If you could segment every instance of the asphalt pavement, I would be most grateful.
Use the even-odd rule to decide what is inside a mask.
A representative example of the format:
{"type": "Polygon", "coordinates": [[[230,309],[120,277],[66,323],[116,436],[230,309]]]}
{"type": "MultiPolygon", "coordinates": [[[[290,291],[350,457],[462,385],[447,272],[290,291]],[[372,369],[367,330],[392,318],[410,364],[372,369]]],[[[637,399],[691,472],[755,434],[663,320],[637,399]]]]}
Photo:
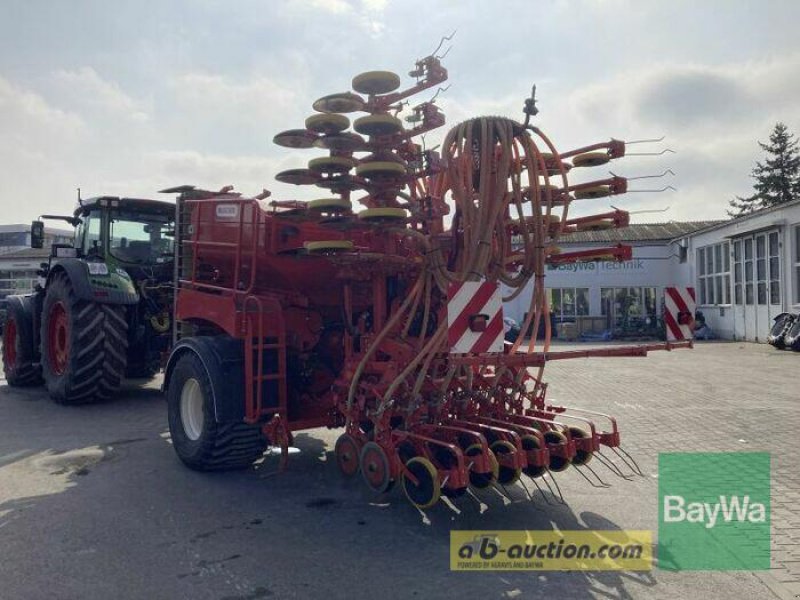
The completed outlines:
{"type": "Polygon", "coordinates": [[[800,527],[794,507],[800,499],[797,465],[800,396],[796,382],[800,356],[753,344],[705,344],[692,351],[656,352],[645,358],[583,359],[553,363],[546,368],[552,398],[618,415],[627,449],[637,458],[646,476],[627,482],[607,472],[602,475],[613,487],[596,490],[571,470],[557,477],[567,505],[531,486],[533,502],[519,485],[509,490],[509,499],[493,488],[422,512],[410,505],[399,489],[377,498],[367,492],[359,479],[343,480],[331,454],[338,431],[314,430],[298,434],[287,472],[278,474],[278,456],[268,456],[249,471],[207,474],[187,470],[172,452],[166,422],[166,405],[157,380],[149,383],[131,382],[111,402],[67,408],[52,403],[43,389],[12,389],[0,378],[0,599],[212,599],[216,600],[293,599],[383,599],[624,598],[784,599],[800,597],[800,527]],[[657,529],[657,454],[681,449],[766,450],[773,452],[773,572],[673,572],[655,568],[650,572],[450,572],[449,535],[452,529],[508,530],[657,529]]]}

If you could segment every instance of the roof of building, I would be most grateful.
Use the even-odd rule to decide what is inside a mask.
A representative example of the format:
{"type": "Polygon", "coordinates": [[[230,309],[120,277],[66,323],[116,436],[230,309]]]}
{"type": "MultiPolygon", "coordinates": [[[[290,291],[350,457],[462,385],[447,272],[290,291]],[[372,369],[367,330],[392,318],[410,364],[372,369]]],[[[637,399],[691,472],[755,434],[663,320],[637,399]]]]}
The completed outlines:
{"type": "Polygon", "coordinates": [[[708,228],[724,222],[716,220],[708,220],[706,221],[670,222],[660,223],[640,223],[632,224],[625,228],[594,231],[577,232],[563,235],[559,239],[559,243],[605,243],[659,241],[667,241],[682,237],[699,230],[708,228]]]}
{"type": "MultiPolygon", "coordinates": [[[[755,211],[746,215],[729,219],[709,223],[706,227],[690,232],[691,235],[703,233],[734,224],[740,223],[763,215],[800,205],[800,199],[755,211]]],[[[687,234],[682,235],[676,235],[673,239],[683,237],[687,234]]]]}

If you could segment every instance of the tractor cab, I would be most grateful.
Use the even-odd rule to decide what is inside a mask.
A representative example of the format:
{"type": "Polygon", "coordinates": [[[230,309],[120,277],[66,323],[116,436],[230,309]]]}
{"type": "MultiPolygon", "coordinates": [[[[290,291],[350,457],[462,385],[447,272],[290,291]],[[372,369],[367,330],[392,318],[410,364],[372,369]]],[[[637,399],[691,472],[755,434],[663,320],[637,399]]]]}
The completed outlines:
{"type": "Polygon", "coordinates": [[[79,256],[89,259],[96,257],[123,268],[161,266],[172,261],[174,249],[174,204],[153,200],[107,197],[86,200],[75,212],[77,226],[75,238],[75,247],[79,256]]]}
{"type": "MultiPolygon", "coordinates": [[[[132,268],[157,267],[171,262],[173,257],[175,208],[174,204],[157,200],[110,197],[105,196],[83,200],[72,216],[42,215],[41,219],[56,219],[65,221],[76,228],[73,246],[54,244],[52,250],[52,258],[77,258],[107,263],[111,266],[127,269],[132,268]]],[[[44,246],[44,223],[40,220],[32,222],[31,235],[31,247],[40,248],[44,246]]]]}

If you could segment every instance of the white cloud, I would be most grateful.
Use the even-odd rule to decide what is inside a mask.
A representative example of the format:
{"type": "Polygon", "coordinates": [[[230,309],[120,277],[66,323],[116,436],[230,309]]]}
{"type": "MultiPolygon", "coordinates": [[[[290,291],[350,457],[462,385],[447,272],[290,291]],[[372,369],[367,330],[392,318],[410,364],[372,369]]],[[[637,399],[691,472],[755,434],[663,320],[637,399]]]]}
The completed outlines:
{"type": "Polygon", "coordinates": [[[117,116],[122,116],[140,122],[149,120],[148,110],[144,102],[136,100],[124,92],[117,83],[103,79],[92,67],[85,66],[75,70],[58,69],[53,75],[60,101],[70,103],[80,110],[94,112],[99,110],[117,116]]]}

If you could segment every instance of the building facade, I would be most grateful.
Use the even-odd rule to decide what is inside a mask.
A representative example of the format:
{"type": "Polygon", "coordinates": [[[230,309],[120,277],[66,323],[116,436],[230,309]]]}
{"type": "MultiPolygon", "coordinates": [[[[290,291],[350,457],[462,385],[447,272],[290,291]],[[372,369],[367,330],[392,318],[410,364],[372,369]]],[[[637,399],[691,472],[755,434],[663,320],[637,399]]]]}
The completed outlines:
{"type": "MultiPolygon", "coordinates": [[[[561,237],[559,245],[564,252],[603,248],[623,244],[632,246],[632,260],[620,262],[610,261],[577,263],[548,267],[545,282],[555,323],[577,323],[576,334],[616,336],[656,335],[660,325],[664,288],[681,284],[686,278],[679,273],[688,256],[672,241],[678,236],[685,236],[694,231],[717,225],[717,220],[679,223],[634,224],[625,229],[575,233],[561,237]]],[[[531,282],[520,295],[504,305],[505,314],[519,322],[523,321],[530,305],[533,287],[531,282]]]]}
{"type": "Polygon", "coordinates": [[[800,313],[800,200],[713,225],[672,241],[677,251],[685,252],[691,258],[678,273],[681,285],[695,285],[697,294],[698,307],[717,336],[724,339],[765,342],[775,317],[784,312],[800,313]]]}
{"type": "Polygon", "coordinates": [[[32,292],[37,280],[36,271],[40,268],[40,264],[50,256],[50,247],[54,244],[72,244],[73,232],[51,228],[45,228],[45,247],[41,249],[30,249],[30,225],[1,225],[0,230],[0,321],[2,321],[2,312],[5,308],[5,298],[10,295],[24,294],[32,292]]]}

